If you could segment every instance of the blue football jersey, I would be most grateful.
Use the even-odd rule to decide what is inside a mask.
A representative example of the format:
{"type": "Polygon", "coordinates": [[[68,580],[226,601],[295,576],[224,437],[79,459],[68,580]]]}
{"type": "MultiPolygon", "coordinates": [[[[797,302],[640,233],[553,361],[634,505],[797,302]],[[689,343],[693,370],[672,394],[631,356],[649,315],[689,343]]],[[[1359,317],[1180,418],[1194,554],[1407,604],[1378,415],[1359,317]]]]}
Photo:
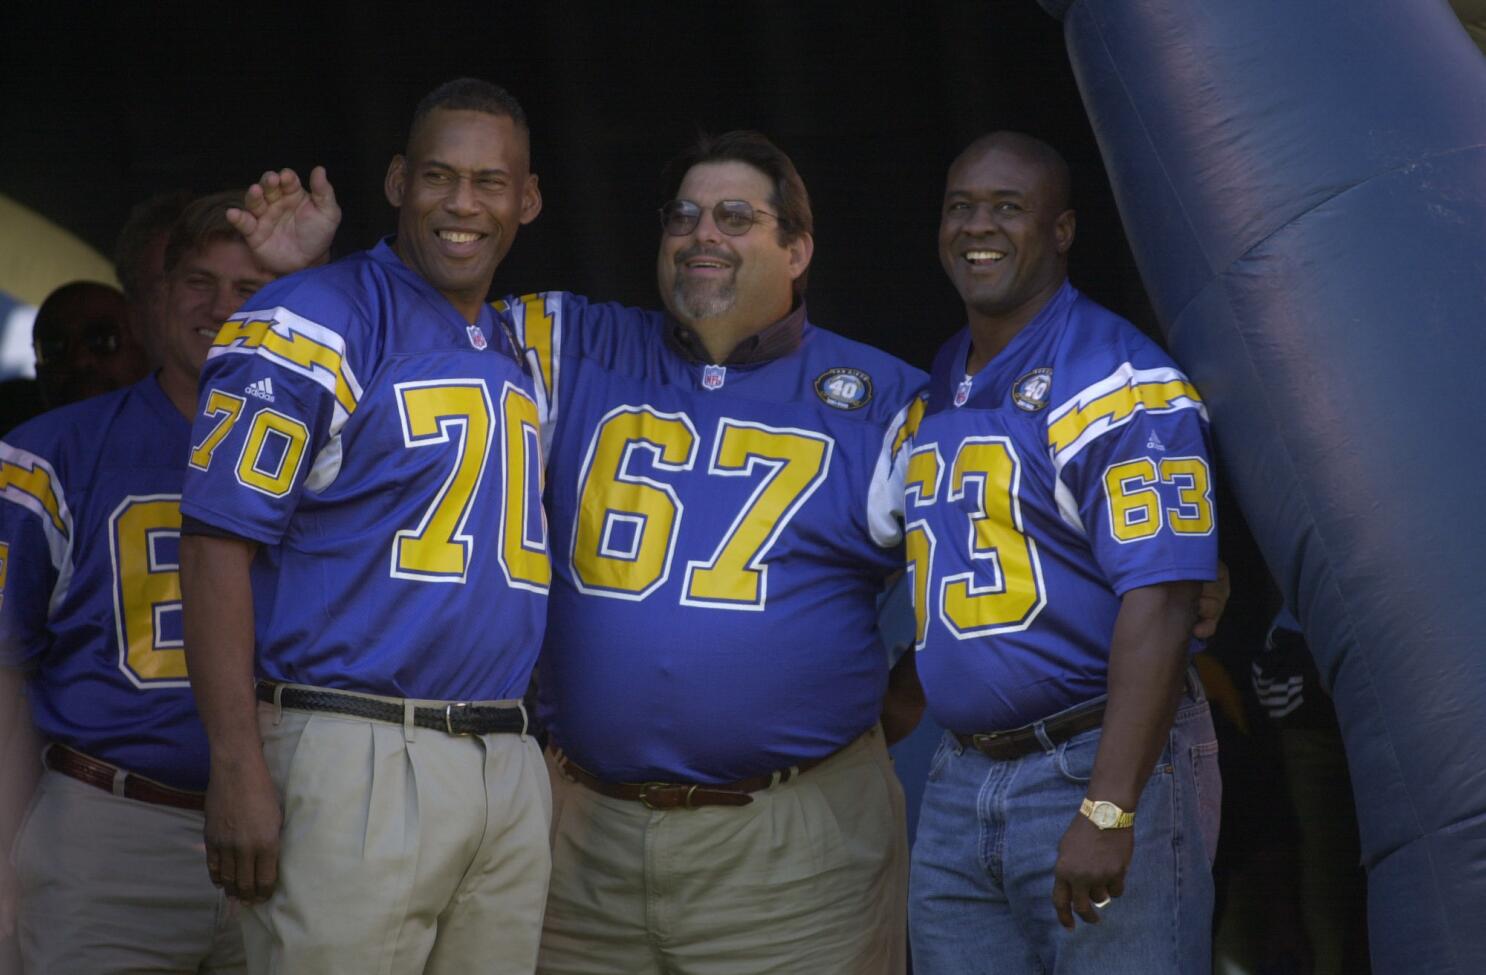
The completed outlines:
{"type": "Polygon", "coordinates": [[[1013,728],[1105,694],[1109,646],[1122,593],[1165,581],[1215,579],[1216,540],[1206,411],[1199,394],[1163,351],[1129,324],[1066,285],[987,367],[967,379],[968,329],[951,338],[936,358],[926,398],[898,460],[904,469],[906,545],[917,622],[918,669],[934,720],[953,731],[972,732],[1013,728]]]}
{"type": "Polygon", "coordinates": [[[188,683],[182,638],[178,565],[181,488],[191,428],[151,376],[133,386],[49,412],[15,429],[0,442],[0,649],[4,665],[27,671],[29,697],[36,726],[43,737],[178,788],[205,789],[208,748],[188,683]]]}
{"type": "Polygon", "coordinates": [[[664,315],[552,292],[508,301],[522,343],[535,351],[550,392],[548,492],[554,571],[547,639],[537,686],[553,738],[577,763],[610,780],[729,781],[825,755],[854,739],[877,720],[887,675],[886,653],[875,632],[876,600],[885,576],[901,565],[900,492],[891,482],[893,433],[924,376],[890,356],[806,323],[798,350],[767,362],[721,366],[697,364],[666,344],[664,315]]]}
{"type": "Polygon", "coordinates": [[[384,243],[374,249],[267,286],[221,328],[203,374],[181,512],[189,517],[262,544],[253,568],[258,674],[274,680],[387,695],[439,700],[491,700],[522,696],[540,645],[550,573],[541,505],[540,415],[532,378],[510,341],[507,327],[487,308],[473,326],[384,243]]]}

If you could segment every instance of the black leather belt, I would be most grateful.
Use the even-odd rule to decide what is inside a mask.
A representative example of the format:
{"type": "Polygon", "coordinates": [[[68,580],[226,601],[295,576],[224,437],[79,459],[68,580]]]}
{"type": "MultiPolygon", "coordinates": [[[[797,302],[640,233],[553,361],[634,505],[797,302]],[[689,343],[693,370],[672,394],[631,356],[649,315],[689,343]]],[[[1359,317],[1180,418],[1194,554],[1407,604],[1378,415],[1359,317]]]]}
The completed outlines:
{"type": "MultiPolygon", "coordinates": [[[[255,687],[258,700],[294,710],[327,712],[395,724],[404,724],[404,706],[396,701],[327,690],[294,687],[260,679],[255,687]]],[[[495,733],[525,734],[527,730],[526,715],[519,706],[478,705],[466,702],[450,702],[445,704],[418,706],[413,709],[413,722],[416,726],[445,732],[452,735],[479,735],[495,733]]]]}
{"type": "MultiPolygon", "coordinates": [[[[1030,724],[1004,731],[971,734],[955,733],[955,737],[962,747],[975,748],[995,760],[1011,760],[1044,750],[1044,745],[1037,735],[1034,724],[1030,724]]],[[[1056,716],[1043,722],[1044,734],[1054,744],[1059,744],[1082,732],[1101,725],[1105,708],[1103,701],[1086,708],[1056,716]]]]}

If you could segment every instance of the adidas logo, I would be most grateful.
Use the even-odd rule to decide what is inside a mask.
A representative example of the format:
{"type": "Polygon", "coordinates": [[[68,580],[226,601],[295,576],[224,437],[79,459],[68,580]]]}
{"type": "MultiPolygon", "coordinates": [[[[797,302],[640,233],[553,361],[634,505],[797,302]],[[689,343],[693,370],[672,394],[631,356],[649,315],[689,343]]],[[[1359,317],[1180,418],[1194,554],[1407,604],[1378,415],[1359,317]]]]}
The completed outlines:
{"type": "Polygon", "coordinates": [[[245,389],[245,392],[268,402],[274,402],[275,400],[271,378],[265,378],[249,384],[245,389]]]}
{"type": "Polygon", "coordinates": [[[1155,432],[1151,432],[1145,447],[1148,449],[1155,450],[1164,452],[1167,448],[1155,432]]]}

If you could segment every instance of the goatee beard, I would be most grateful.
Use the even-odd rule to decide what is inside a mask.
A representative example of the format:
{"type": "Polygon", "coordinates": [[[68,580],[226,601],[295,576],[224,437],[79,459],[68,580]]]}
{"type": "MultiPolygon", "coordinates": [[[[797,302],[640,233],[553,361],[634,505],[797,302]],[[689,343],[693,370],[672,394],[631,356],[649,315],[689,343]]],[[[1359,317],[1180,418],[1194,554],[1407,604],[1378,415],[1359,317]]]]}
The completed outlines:
{"type": "Polygon", "coordinates": [[[673,285],[673,297],[676,305],[694,322],[720,317],[733,309],[736,301],[736,283],[732,280],[717,283],[689,282],[678,275],[673,285]]]}

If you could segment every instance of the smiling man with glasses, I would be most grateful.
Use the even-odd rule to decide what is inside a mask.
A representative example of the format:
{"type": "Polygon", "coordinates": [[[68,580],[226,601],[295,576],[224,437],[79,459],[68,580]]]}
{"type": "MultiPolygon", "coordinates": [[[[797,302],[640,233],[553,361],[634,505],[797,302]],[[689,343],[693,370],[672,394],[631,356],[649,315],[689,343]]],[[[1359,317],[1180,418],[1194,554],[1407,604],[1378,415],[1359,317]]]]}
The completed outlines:
{"type": "Polygon", "coordinates": [[[673,198],[662,207],[656,279],[667,314],[596,304],[565,294],[536,295],[509,303],[520,337],[541,356],[552,405],[548,505],[555,567],[549,628],[538,684],[554,756],[554,870],[539,968],[552,974],[596,971],[891,973],[904,969],[905,805],[877,725],[889,664],[875,631],[876,596],[901,559],[887,457],[903,405],[924,380],[922,374],[890,356],[810,324],[803,297],[814,237],[808,193],[789,158],[761,134],[734,132],[699,141],[668,172],[673,198]]]}

